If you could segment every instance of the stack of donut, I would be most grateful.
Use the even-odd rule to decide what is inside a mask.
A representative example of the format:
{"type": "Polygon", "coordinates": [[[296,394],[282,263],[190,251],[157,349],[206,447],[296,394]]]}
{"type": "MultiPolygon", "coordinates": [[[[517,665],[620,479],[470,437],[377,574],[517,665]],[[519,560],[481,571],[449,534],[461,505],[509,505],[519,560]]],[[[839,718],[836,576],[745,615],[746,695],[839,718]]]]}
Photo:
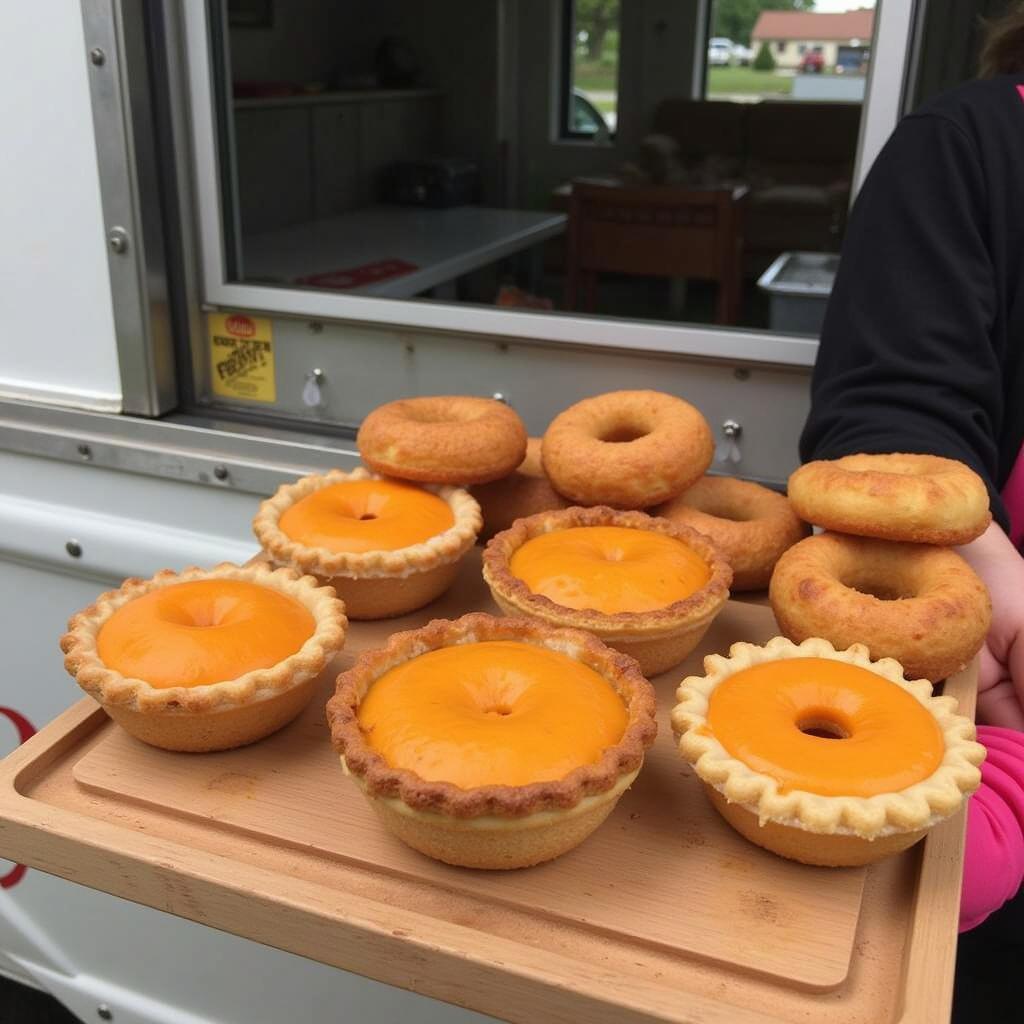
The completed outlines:
{"type": "Polygon", "coordinates": [[[927,455],[895,454],[876,455],[854,454],[834,461],[809,462],[790,476],[789,499],[797,515],[827,531],[797,543],[781,557],[772,576],[769,597],[781,631],[793,642],[820,636],[842,650],[857,642],[867,645],[873,659],[891,657],[901,663],[908,678],[924,678],[937,682],[966,666],[982,646],[992,615],[986,586],[952,546],[965,544],[982,534],[991,522],[987,489],[976,473],[958,461],[927,455]]]}
{"type": "Polygon", "coordinates": [[[364,462],[378,473],[419,482],[468,484],[484,515],[483,540],[510,527],[518,518],[575,505],[646,511],[692,527],[710,538],[734,568],[733,591],[766,588],[777,558],[809,532],[783,496],[751,482],[704,476],[715,454],[713,435],[704,417],[694,406],[676,396],[649,390],[610,392],[581,400],[556,416],[542,438],[528,438],[520,418],[508,407],[492,399],[450,396],[403,399],[380,407],[367,417],[358,434],[358,445],[364,462]]]}

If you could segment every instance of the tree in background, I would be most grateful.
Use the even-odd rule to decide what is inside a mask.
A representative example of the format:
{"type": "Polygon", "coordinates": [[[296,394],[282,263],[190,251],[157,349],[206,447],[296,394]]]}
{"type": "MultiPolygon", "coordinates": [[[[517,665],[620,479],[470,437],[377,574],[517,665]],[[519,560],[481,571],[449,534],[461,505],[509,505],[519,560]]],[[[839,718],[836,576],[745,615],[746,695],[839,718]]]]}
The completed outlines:
{"type": "MultiPolygon", "coordinates": [[[[728,38],[735,42],[749,45],[751,33],[761,11],[770,10],[784,10],[807,11],[813,10],[815,0],[714,0],[711,36],[728,38]]],[[[578,8],[584,5],[578,2],[578,8]]]]}
{"type": "Polygon", "coordinates": [[[753,62],[753,68],[757,71],[774,71],[776,63],[769,46],[768,42],[763,41],[753,62]]]}
{"type": "Polygon", "coordinates": [[[585,44],[588,61],[599,62],[602,57],[608,33],[618,28],[620,5],[620,0],[575,0],[575,26],[577,33],[586,32],[585,44]]]}

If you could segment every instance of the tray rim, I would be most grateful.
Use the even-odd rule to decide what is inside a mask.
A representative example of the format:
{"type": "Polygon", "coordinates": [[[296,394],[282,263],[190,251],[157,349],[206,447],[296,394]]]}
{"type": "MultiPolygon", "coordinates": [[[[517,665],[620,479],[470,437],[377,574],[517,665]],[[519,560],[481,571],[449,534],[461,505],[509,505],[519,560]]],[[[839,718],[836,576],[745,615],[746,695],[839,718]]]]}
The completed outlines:
{"type": "MultiPolygon", "coordinates": [[[[576,1022],[582,1015],[596,1022],[700,1021],[704,1024],[778,1024],[779,1017],[688,991],[682,1007],[679,989],[586,963],[501,936],[489,936],[490,952],[482,951],[477,929],[348,892],[338,894],[345,906],[337,913],[327,913],[324,893],[333,891],[308,879],[288,876],[288,897],[281,896],[280,875],[264,867],[246,864],[246,884],[239,883],[237,862],[218,853],[187,846],[28,796],[24,792],[71,749],[110,722],[93,700],[84,697],[0,762],[0,839],[6,856],[60,877],[387,983],[504,1019],[528,1021],[542,1008],[546,1020],[576,1022]],[[294,916],[287,942],[274,933],[282,905],[294,916]],[[515,951],[515,957],[493,955],[498,946],[515,951]],[[132,849],[124,850],[124,834],[132,836],[132,849]]],[[[902,997],[894,1019],[904,1024],[929,1024],[950,1018],[966,816],[963,812],[932,830],[924,842],[900,973],[902,997]]],[[[947,680],[946,691],[959,699],[962,714],[974,714],[975,665],[947,680]]],[[[820,1019],[829,1015],[824,1002],[820,1019]]]]}

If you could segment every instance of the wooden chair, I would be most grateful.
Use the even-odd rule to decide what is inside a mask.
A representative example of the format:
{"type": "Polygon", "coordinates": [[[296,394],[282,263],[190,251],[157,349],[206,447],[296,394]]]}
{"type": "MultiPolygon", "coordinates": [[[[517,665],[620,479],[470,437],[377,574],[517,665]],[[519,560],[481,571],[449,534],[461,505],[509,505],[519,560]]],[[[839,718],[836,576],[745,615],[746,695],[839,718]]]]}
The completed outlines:
{"type": "Polygon", "coordinates": [[[709,279],[718,283],[715,323],[736,324],[740,310],[742,279],[743,217],[747,190],[745,186],[700,188],[668,186],[617,186],[574,183],[569,204],[566,309],[575,310],[582,296],[585,310],[594,310],[598,275],[605,272],[659,277],[709,279]]]}

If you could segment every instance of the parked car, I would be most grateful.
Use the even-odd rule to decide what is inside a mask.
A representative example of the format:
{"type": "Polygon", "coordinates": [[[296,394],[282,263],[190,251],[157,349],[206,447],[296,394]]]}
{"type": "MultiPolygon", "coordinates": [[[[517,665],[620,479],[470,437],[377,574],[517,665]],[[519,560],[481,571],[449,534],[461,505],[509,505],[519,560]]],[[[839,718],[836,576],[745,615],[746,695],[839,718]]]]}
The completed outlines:
{"type": "Polygon", "coordinates": [[[838,49],[836,64],[834,70],[836,74],[866,75],[870,55],[869,50],[865,47],[841,46],[838,49]]]}
{"type": "Polygon", "coordinates": [[[800,73],[823,73],[825,69],[825,63],[824,56],[821,50],[816,49],[806,51],[802,57],[798,69],[800,73]]]}
{"type": "Polygon", "coordinates": [[[604,115],[592,101],[580,89],[574,89],[570,114],[570,128],[572,132],[607,139],[611,134],[613,129],[604,115]]]}
{"type": "Polygon", "coordinates": [[[709,66],[727,66],[732,63],[734,54],[734,44],[730,39],[722,37],[714,37],[709,40],[707,62],[709,66]]]}
{"type": "Polygon", "coordinates": [[[752,62],[754,58],[754,52],[752,48],[736,43],[733,47],[732,55],[735,62],[741,66],[749,66],[752,62]]]}

